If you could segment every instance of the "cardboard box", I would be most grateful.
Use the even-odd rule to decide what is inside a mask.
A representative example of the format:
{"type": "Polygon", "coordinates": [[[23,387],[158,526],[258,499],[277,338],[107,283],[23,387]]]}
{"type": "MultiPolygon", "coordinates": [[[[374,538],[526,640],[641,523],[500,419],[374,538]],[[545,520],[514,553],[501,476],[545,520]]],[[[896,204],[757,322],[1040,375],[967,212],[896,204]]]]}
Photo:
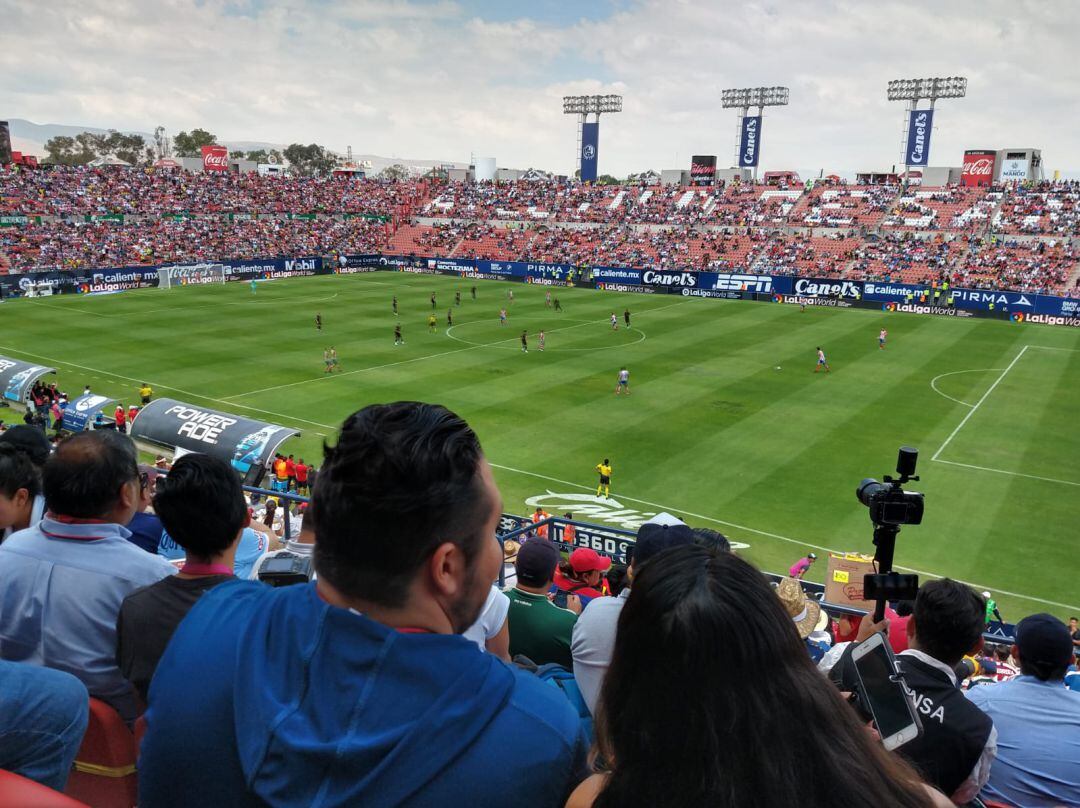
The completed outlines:
{"type": "Polygon", "coordinates": [[[876,602],[865,600],[863,596],[863,582],[864,576],[875,572],[872,556],[856,553],[830,554],[827,569],[825,598],[827,602],[851,606],[869,611],[873,610],[876,602]]]}

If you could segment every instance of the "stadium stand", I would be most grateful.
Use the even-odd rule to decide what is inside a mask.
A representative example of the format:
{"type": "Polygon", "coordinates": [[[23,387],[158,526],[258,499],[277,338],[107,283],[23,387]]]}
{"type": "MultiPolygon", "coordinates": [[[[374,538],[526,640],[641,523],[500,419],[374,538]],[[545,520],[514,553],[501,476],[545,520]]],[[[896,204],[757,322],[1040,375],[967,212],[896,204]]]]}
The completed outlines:
{"type": "Polygon", "coordinates": [[[1077,288],[1077,256],[1071,241],[1080,234],[1080,184],[1071,181],[985,188],[851,185],[828,179],[809,188],[746,183],[712,187],[618,185],[598,186],[542,180],[495,183],[452,183],[428,179],[394,182],[279,176],[191,173],[180,170],[55,167],[49,170],[0,168],[0,216],[27,218],[0,228],[0,273],[384,251],[408,255],[696,270],[757,267],[780,274],[883,279],[921,283],[956,272],[955,281],[984,288],[1058,291],[1077,288]]]}

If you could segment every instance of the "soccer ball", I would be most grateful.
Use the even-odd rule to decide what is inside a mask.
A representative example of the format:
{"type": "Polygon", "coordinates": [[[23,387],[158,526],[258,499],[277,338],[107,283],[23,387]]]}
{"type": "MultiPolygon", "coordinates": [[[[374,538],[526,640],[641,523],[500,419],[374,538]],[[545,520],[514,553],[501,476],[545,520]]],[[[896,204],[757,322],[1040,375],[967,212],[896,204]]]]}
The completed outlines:
{"type": "Polygon", "coordinates": [[[775,370],[779,371],[780,369],[781,371],[781,366],[776,366],[775,370]]]}

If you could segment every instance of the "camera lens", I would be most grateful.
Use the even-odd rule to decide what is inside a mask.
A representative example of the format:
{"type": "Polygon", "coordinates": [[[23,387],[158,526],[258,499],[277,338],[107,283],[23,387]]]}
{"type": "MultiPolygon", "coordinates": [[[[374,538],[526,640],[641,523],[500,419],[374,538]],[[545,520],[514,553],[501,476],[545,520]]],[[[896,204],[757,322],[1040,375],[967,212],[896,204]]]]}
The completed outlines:
{"type": "Polygon", "coordinates": [[[860,483],[856,493],[857,499],[866,506],[870,507],[874,497],[880,492],[888,487],[872,478],[865,478],[860,483]]]}

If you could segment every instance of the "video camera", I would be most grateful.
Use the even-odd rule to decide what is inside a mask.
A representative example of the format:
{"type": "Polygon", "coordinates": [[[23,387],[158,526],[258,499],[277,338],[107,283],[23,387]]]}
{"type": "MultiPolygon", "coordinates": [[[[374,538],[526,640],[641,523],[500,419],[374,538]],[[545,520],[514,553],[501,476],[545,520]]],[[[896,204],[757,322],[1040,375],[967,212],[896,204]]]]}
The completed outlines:
{"type": "Polygon", "coordinates": [[[915,598],[918,588],[918,575],[899,575],[892,570],[896,536],[902,525],[916,525],[921,523],[924,511],[924,497],[922,493],[903,490],[903,484],[919,478],[915,473],[919,450],[909,447],[900,447],[896,469],[898,477],[884,476],[884,483],[868,477],[862,480],[856,491],[856,498],[868,508],[871,521],[874,525],[874,535],[876,574],[864,575],[864,598],[876,601],[873,622],[880,622],[884,616],[884,608],[887,600],[907,600],[915,598]]]}
{"type": "Polygon", "coordinates": [[[877,525],[891,525],[921,524],[924,510],[924,494],[916,492],[903,491],[902,485],[911,480],[919,481],[919,477],[914,475],[918,457],[918,450],[910,447],[900,447],[896,470],[900,477],[895,479],[888,475],[884,475],[884,483],[868,477],[862,480],[856,492],[857,499],[869,509],[871,521],[877,525]]]}

